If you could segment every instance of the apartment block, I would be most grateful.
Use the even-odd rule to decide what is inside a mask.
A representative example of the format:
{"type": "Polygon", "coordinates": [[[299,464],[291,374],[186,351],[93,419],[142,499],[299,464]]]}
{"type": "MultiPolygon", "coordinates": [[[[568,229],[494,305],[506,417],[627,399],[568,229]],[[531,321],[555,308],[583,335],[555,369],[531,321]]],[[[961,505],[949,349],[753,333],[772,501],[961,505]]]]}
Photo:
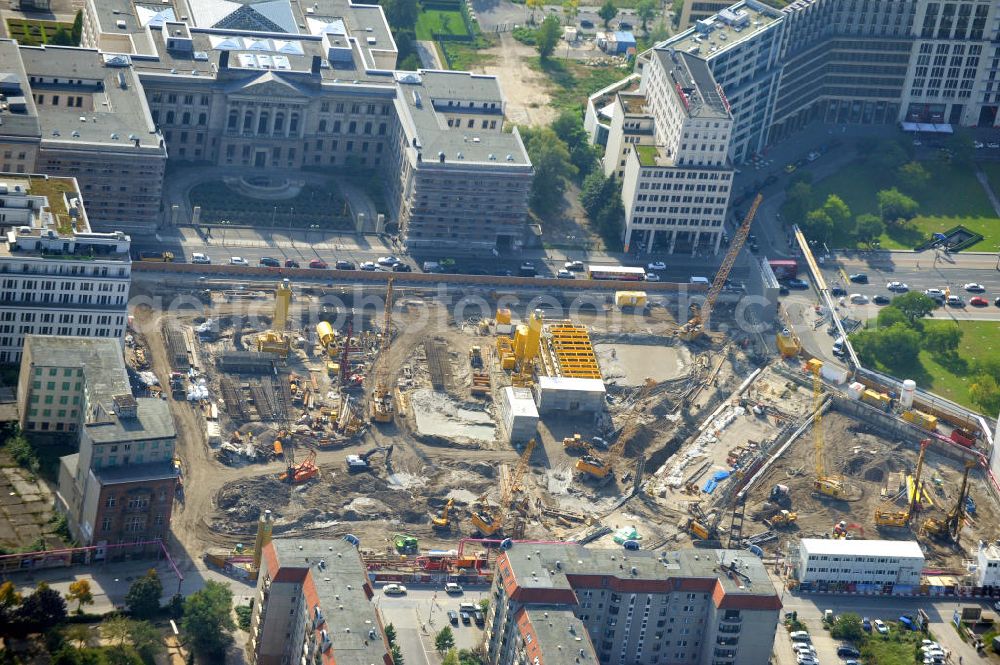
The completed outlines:
{"type": "Polygon", "coordinates": [[[588,548],[574,544],[516,543],[498,557],[486,626],[487,661],[492,665],[535,662],[554,663],[698,663],[702,665],[756,665],[769,660],[781,602],[760,560],[748,552],[732,550],[688,550],[658,553],[588,548]]]}
{"type": "Polygon", "coordinates": [[[67,516],[71,535],[83,545],[95,546],[94,559],[117,558],[138,552],[154,551],[159,547],[154,541],[167,535],[178,475],[173,462],[176,434],[168,404],[157,398],[133,398],[120,344],[110,339],[28,335],[21,363],[17,398],[23,426],[28,432],[65,432],[78,437],[79,452],[61,458],[56,508],[67,516]]]}
{"type": "Polygon", "coordinates": [[[0,40],[0,70],[6,80],[4,95],[16,98],[17,104],[0,105],[0,166],[7,170],[78,178],[94,225],[100,229],[150,231],[159,223],[163,176],[167,157],[166,148],[151,118],[140,80],[128,56],[102,53],[97,50],[50,46],[36,47],[18,46],[14,41],[0,40]]]}
{"type": "Polygon", "coordinates": [[[19,361],[26,337],[33,334],[108,338],[120,345],[127,325],[127,301],[131,280],[130,237],[122,232],[98,233],[90,231],[88,214],[75,178],[11,174],[0,173],[0,334],[0,362],[15,363],[19,361]]]}
{"type": "Polygon", "coordinates": [[[800,540],[797,573],[800,583],[814,585],[867,584],[887,586],[920,584],[922,570],[925,562],[924,554],[916,541],[814,539],[807,538],[800,540]]]}
{"type": "Polygon", "coordinates": [[[359,551],[346,540],[276,539],[264,544],[253,607],[247,655],[251,665],[287,665],[293,663],[315,663],[323,665],[393,665],[380,614],[372,601],[374,593],[359,551]]]}

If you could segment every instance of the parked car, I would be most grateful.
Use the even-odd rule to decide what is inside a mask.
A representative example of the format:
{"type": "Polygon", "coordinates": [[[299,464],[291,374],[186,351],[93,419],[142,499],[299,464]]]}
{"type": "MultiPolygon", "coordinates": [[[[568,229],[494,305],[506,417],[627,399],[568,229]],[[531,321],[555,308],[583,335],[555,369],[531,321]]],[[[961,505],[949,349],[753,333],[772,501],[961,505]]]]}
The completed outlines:
{"type": "Polygon", "coordinates": [[[590,29],[594,28],[594,24],[592,21],[585,19],[581,19],[580,24],[581,28],[590,29]]]}
{"type": "Polygon", "coordinates": [[[259,265],[266,267],[281,267],[281,262],[277,259],[273,257],[268,257],[267,256],[259,258],[259,265]]]}
{"type": "Polygon", "coordinates": [[[619,30],[622,31],[628,31],[632,30],[633,27],[631,23],[624,21],[620,21],[619,24],[619,30]]]}
{"type": "Polygon", "coordinates": [[[389,267],[391,267],[401,262],[399,258],[392,255],[380,257],[377,260],[378,265],[389,267]]]}
{"type": "Polygon", "coordinates": [[[967,292],[976,293],[981,293],[985,292],[985,288],[982,284],[976,283],[966,283],[963,287],[967,292]]]}
{"type": "Polygon", "coordinates": [[[457,626],[459,622],[459,617],[458,613],[453,610],[447,611],[447,616],[451,624],[457,626]]]}
{"type": "Polygon", "coordinates": [[[835,297],[839,297],[846,296],[847,292],[844,288],[840,287],[832,287],[830,290],[830,294],[835,297]]]}
{"type": "Polygon", "coordinates": [[[324,261],[320,259],[314,259],[309,262],[309,268],[314,269],[328,269],[328,264],[324,261]]]}
{"type": "Polygon", "coordinates": [[[243,266],[250,266],[249,262],[245,258],[238,256],[234,256],[230,258],[230,265],[243,266]]]}
{"type": "Polygon", "coordinates": [[[869,298],[863,294],[855,293],[850,296],[850,301],[854,304],[866,304],[869,302],[869,298]]]}
{"type": "Polygon", "coordinates": [[[406,587],[401,584],[391,583],[384,586],[382,590],[384,594],[389,595],[405,595],[407,591],[406,587]]]}
{"type": "Polygon", "coordinates": [[[377,267],[374,262],[369,261],[365,261],[359,265],[359,269],[363,271],[376,271],[377,267]]]}
{"type": "Polygon", "coordinates": [[[569,270],[565,269],[560,269],[557,274],[557,278],[566,279],[575,279],[575,274],[569,270]]]}
{"type": "Polygon", "coordinates": [[[886,305],[890,304],[891,300],[889,297],[881,294],[874,296],[873,301],[876,305],[886,305]]]}
{"type": "Polygon", "coordinates": [[[447,594],[463,594],[463,588],[459,583],[450,582],[445,584],[445,590],[447,594]]]}
{"type": "Polygon", "coordinates": [[[284,263],[284,267],[297,269],[300,268],[300,264],[296,261],[291,259],[287,259],[284,263]]]}
{"type": "Polygon", "coordinates": [[[485,614],[480,610],[478,609],[473,612],[473,620],[477,626],[484,626],[485,622],[485,614]]]}
{"type": "Polygon", "coordinates": [[[837,652],[838,657],[846,658],[844,657],[856,658],[860,657],[860,651],[852,646],[847,645],[843,645],[838,647],[837,652]]]}
{"type": "Polygon", "coordinates": [[[1000,297],[997,297],[994,301],[994,305],[998,307],[1000,307],[1000,297]]]}
{"type": "Polygon", "coordinates": [[[537,271],[533,262],[529,261],[524,261],[520,266],[518,272],[519,276],[526,277],[533,277],[537,275],[537,271]]]}
{"type": "Polygon", "coordinates": [[[876,619],[873,623],[875,630],[879,633],[884,635],[889,633],[889,627],[880,619],[876,619]]]}
{"type": "Polygon", "coordinates": [[[977,307],[985,307],[989,305],[989,301],[985,298],[976,296],[970,299],[970,305],[977,307]]]}
{"type": "Polygon", "coordinates": [[[647,271],[660,271],[666,269],[666,264],[661,261],[655,261],[657,262],[652,262],[647,265],[647,271]]]}
{"type": "Polygon", "coordinates": [[[651,282],[659,282],[660,278],[658,274],[651,272],[647,272],[645,278],[646,281],[651,282]]]}
{"type": "Polygon", "coordinates": [[[202,253],[194,252],[191,256],[191,263],[196,264],[210,264],[211,260],[208,256],[202,253]]]}
{"type": "Polygon", "coordinates": [[[790,639],[794,642],[810,642],[811,640],[809,633],[806,631],[799,630],[801,631],[794,631],[789,634],[790,639]]]}
{"type": "Polygon", "coordinates": [[[857,273],[849,275],[849,280],[854,283],[865,284],[869,283],[868,277],[866,273],[857,273]]]}
{"type": "Polygon", "coordinates": [[[862,626],[863,630],[867,632],[871,632],[872,628],[872,624],[869,617],[866,616],[862,618],[862,626]]]}
{"type": "Polygon", "coordinates": [[[463,624],[469,624],[471,619],[470,615],[469,613],[465,611],[461,611],[460,613],[460,617],[463,624]]]}
{"type": "Polygon", "coordinates": [[[412,272],[412,267],[408,264],[402,263],[398,263],[392,266],[392,272],[412,272]]]}
{"type": "Polygon", "coordinates": [[[809,283],[803,280],[797,278],[787,279],[786,283],[789,288],[796,289],[809,289],[809,283]]]}
{"type": "Polygon", "coordinates": [[[888,282],[886,286],[887,290],[895,292],[905,292],[909,290],[909,286],[905,283],[897,281],[888,282]]]}
{"type": "Polygon", "coordinates": [[[583,261],[578,260],[574,260],[565,262],[564,267],[566,270],[575,271],[581,271],[585,270],[585,265],[583,261]]]}
{"type": "Polygon", "coordinates": [[[948,306],[958,308],[964,308],[965,304],[964,300],[960,296],[952,295],[948,297],[946,302],[948,306]]]}
{"type": "Polygon", "coordinates": [[[945,294],[943,290],[934,288],[929,288],[924,291],[923,294],[936,300],[941,300],[945,298],[945,294]]]}
{"type": "Polygon", "coordinates": [[[346,260],[337,260],[334,267],[338,270],[355,270],[356,268],[354,263],[350,261],[346,260]]]}

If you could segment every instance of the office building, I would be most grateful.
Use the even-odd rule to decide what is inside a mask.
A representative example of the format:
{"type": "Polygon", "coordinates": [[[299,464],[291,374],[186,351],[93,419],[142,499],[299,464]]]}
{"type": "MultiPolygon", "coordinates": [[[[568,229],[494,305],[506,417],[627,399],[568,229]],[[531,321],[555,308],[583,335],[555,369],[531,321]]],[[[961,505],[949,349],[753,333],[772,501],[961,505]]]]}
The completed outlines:
{"type": "Polygon", "coordinates": [[[727,665],[757,665],[769,660],[782,603],[759,558],[742,550],[687,550],[661,553],[588,548],[575,544],[547,544],[517,543],[498,557],[486,626],[487,662],[491,665],[526,662],[563,663],[691,663],[727,665]]]}
{"type": "Polygon", "coordinates": [[[94,225],[102,229],[151,231],[159,222],[163,176],[168,153],[151,119],[141,83],[127,56],[102,53],[95,50],[52,46],[35,47],[19,46],[10,40],[0,40],[0,91],[8,102],[0,105],[0,166],[3,170],[78,178],[94,225]]]}
{"type": "Polygon", "coordinates": [[[250,665],[281,665],[301,662],[344,665],[393,665],[379,612],[371,602],[374,592],[358,550],[346,540],[274,539],[263,546],[252,615],[247,653],[250,665]]]}
{"type": "Polygon", "coordinates": [[[75,178],[0,174],[0,229],[3,235],[0,245],[0,362],[17,363],[26,337],[31,334],[110,338],[121,344],[127,324],[127,302],[131,279],[130,237],[122,232],[96,233],[90,230],[88,215],[75,178]]]}
{"type": "MultiPolygon", "coordinates": [[[[743,0],[693,22],[693,26],[669,38],[638,58],[636,71],[641,71],[662,47],[685,53],[706,63],[731,107],[734,125],[728,154],[735,163],[743,162],[813,122],[841,125],[914,123],[987,127],[996,127],[1000,96],[997,72],[1000,67],[998,4],[987,0],[960,0],[953,2],[918,0],[847,2],[840,0],[797,0],[778,10],[758,0],[743,0]]],[[[588,109],[592,139],[600,143],[612,127],[606,91],[592,95],[588,109]]]]}
{"type": "Polygon", "coordinates": [[[683,0],[677,20],[677,25],[678,29],[683,30],[690,27],[700,20],[708,18],[731,5],[733,0],[683,0]]]}
{"type": "Polygon", "coordinates": [[[81,545],[97,547],[93,554],[95,559],[116,558],[137,552],[157,551],[159,545],[153,542],[167,535],[178,475],[173,462],[176,434],[168,404],[159,398],[136,398],[132,395],[120,343],[108,339],[31,335],[26,338],[18,385],[18,405],[26,431],[66,432],[78,440],[79,452],[61,458],[55,508],[67,516],[70,533],[81,545]]]}
{"type": "Polygon", "coordinates": [[[919,585],[925,558],[917,541],[821,539],[805,538],[800,541],[797,574],[800,583],[815,585],[856,584],[887,585],[919,585]]]}

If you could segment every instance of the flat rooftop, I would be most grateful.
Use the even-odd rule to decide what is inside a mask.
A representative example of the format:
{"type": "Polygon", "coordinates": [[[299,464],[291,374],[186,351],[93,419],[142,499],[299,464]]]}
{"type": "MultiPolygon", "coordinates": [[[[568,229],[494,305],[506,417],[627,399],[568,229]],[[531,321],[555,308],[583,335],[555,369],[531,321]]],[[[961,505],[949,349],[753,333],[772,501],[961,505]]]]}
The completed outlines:
{"type": "MultiPolygon", "coordinates": [[[[165,149],[148,112],[142,87],[128,56],[101,53],[96,50],[53,46],[32,47],[20,46],[18,53],[29,80],[30,94],[44,96],[47,103],[36,103],[35,107],[40,124],[43,148],[47,145],[77,149],[99,145],[104,151],[113,146],[123,152],[152,152],[166,155],[165,149]],[[69,97],[80,99],[80,105],[67,106],[69,97]],[[52,103],[56,96],[63,98],[59,106],[52,103]]],[[[7,60],[13,53],[9,49],[0,51],[0,72],[15,66],[7,60]]]]}
{"type": "Polygon", "coordinates": [[[869,540],[823,539],[805,538],[800,540],[800,547],[802,551],[810,555],[861,555],[887,557],[923,558],[924,554],[917,541],[869,540]]]}
{"type": "Polygon", "coordinates": [[[18,43],[12,40],[0,40],[0,100],[5,103],[0,107],[0,121],[4,135],[32,139],[40,139],[41,131],[34,102],[28,82],[28,78],[19,54],[18,43]]]}
{"type": "MultiPolygon", "coordinates": [[[[343,540],[291,539],[278,538],[271,542],[280,569],[290,568],[307,570],[312,579],[323,615],[327,623],[335,660],[338,665],[371,665],[386,662],[387,656],[376,609],[366,593],[367,573],[356,547],[343,540]],[[369,637],[370,630],[375,630],[378,635],[374,640],[369,637]]],[[[310,618],[314,610],[309,606],[310,618]]]]}
{"type": "Polygon", "coordinates": [[[719,92],[717,84],[706,61],[676,48],[657,48],[654,52],[667,74],[668,85],[672,85],[674,93],[679,97],[690,118],[712,118],[727,119],[731,117],[729,106],[719,92]]]}
{"type": "Polygon", "coordinates": [[[761,32],[768,29],[783,17],[781,12],[754,0],[745,0],[729,7],[704,20],[697,22],[695,26],[658,44],[654,48],[669,47],[707,60],[722,52],[746,41],[761,32]]]}
{"type": "Polygon", "coordinates": [[[528,622],[537,639],[537,643],[533,645],[529,642],[525,646],[529,651],[529,659],[534,662],[532,648],[537,649],[539,661],[545,665],[598,665],[598,660],[586,626],[571,610],[557,607],[546,608],[540,607],[525,607],[519,611],[528,622]]]}
{"type": "Polygon", "coordinates": [[[134,441],[175,438],[176,430],[167,402],[157,398],[136,398],[136,414],[135,418],[115,416],[97,421],[85,423],[84,427],[89,437],[99,444],[134,441]]]}
{"type": "Polygon", "coordinates": [[[421,70],[417,72],[398,72],[396,78],[400,86],[396,102],[410,145],[418,150],[424,163],[459,165],[466,163],[490,164],[499,169],[515,167],[530,168],[531,163],[518,133],[498,131],[504,120],[503,112],[504,102],[496,77],[460,72],[421,70]],[[478,116],[494,117],[498,125],[496,129],[480,129],[478,119],[475,127],[448,127],[446,112],[457,115],[474,113],[478,116]]]}
{"type": "Polygon", "coordinates": [[[178,472],[172,462],[155,462],[143,464],[130,464],[102,467],[92,469],[99,482],[103,485],[108,485],[165,480],[178,477],[178,472]]]}
{"type": "Polygon", "coordinates": [[[29,335],[24,340],[26,355],[30,353],[33,366],[43,368],[82,369],[91,401],[112,404],[114,396],[131,394],[122,348],[117,340],[105,338],[29,335]]]}

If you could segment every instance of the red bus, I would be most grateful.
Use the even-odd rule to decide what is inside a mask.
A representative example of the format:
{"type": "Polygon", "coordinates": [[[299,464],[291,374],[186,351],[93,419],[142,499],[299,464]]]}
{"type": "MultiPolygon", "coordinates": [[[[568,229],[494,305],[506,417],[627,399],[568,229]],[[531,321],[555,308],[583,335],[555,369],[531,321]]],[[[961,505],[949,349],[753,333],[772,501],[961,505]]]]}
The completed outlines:
{"type": "Polygon", "coordinates": [[[639,281],[645,281],[646,272],[644,268],[638,267],[606,266],[588,265],[588,274],[591,280],[639,281]]]}
{"type": "Polygon", "coordinates": [[[796,277],[798,273],[798,265],[796,260],[792,259],[778,260],[769,258],[768,263],[777,279],[781,280],[790,279],[796,277]]]}

